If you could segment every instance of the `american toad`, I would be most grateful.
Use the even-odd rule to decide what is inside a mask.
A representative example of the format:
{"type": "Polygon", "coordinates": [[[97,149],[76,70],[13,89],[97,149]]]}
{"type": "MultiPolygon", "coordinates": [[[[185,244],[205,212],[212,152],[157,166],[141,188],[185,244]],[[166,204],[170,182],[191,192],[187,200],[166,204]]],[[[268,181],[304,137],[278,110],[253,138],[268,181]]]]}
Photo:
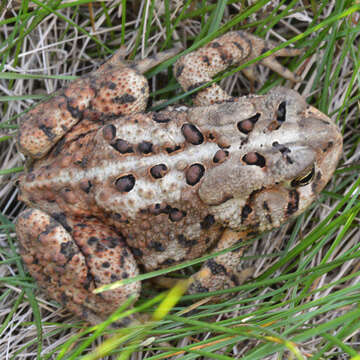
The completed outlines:
{"type": "MultiPolygon", "coordinates": [[[[107,283],[137,275],[140,268],[149,271],[198,257],[210,251],[219,251],[254,234],[269,230],[302,213],[313,201],[332,176],[342,150],[342,136],[333,121],[307,103],[297,92],[284,88],[276,88],[264,96],[230,97],[216,83],[199,91],[194,98],[195,108],[174,108],[156,112],[144,112],[149,91],[146,79],[141,74],[162,59],[148,59],[127,67],[117,54],[95,72],[71,83],[49,100],[41,103],[27,114],[19,130],[18,143],[22,152],[35,160],[27,174],[20,176],[20,199],[30,207],[19,216],[16,227],[22,257],[31,274],[48,294],[75,313],[92,322],[101,320],[123,303],[131,294],[139,295],[141,286],[139,282],[97,295],[92,293],[93,289],[107,283]]],[[[238,31],[228,33],[194,52],[179,59],[175,65],[174,73],[184,90],[197,88],[228,67],[257,57],[273,45],[252,35],[238,31]]],[[[210,291],[239,284],[240,252],[233,251],[207,261],[195,276],[189,292],[210,291]]],[[[296,80],[291,72],[280,65],[273,55],[260,62],[289,79],[296,80]]],[[[295,56],[298,50],[281,49],[276,56],[295,56]]]]}

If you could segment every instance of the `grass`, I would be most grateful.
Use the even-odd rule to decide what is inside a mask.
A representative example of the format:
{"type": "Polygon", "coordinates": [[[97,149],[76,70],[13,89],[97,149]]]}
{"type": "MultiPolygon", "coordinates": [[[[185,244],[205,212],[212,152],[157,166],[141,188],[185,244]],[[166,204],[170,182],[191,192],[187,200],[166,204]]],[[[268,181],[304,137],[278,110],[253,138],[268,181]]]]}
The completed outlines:
{"type": "MultiPolygon", "coordinates": [[[[0,98],[1,104],[0,146],[0,359],[166,359],[171,358],[198,359],[360,359],[360,286],[359,175],[360,137],[359,128],[360,4],[356,1],[331,0],[325,1],[205,1],[92,1],[53,1],[1,1],[0,6],[0,98]],[[127,311],[157,314],[142,326],[108,331],[104,326],[88,327],[42,294],[24,268],[18,254],[13,222],[23,206],[17,201],[16,176],[23,168],[23,158],[14,147],[18,122],[22,114],[68,80],[89,72],[121,45],[126,46],[130,59],[174,47],[180,40],[185,48],[179,56],[203,45],[231,29],[245,29],[261,37],[274,39],[281,47],[294,45],[304,50],[301,56],[287,60],[286,66],[302,77],[303,81],[296,84],[287,83],[306,97],[308,102],[336,120],[344,135],[344,153],[334,177],[315,203],[294,222],[250,242],[243,263],[254,267],[253,280],[222,293],[231,292],[234,296],[219,303],[207,302],[209,295],[185,295],[180,298],[179,294],[159,292],[145,282],[143,294],[134,309],[123,307],[115,316],[123,316],[127,311]]],[[[148,73],[152,92],[150,107],[158,108],[168,104],[183,102],[190,103],[190,96],[181,92],[170,71],[174,58],[161,64],[148,73]]],[[[215,79],[230,93],[240,95],[248,93],[252,85],[239,72],[245,65],[218,75],[215,79]]],[[[255,93],[265,93],[274,86],[285,83],[280,76],[260,67],[255,93]]],[[[178,277],[186,277],[197,270],[203,258],[158,272],[162,274],[175,270],[178,277]]],[[[153,273],[139,276],[144,279],[157,275],[153,273]]]]}

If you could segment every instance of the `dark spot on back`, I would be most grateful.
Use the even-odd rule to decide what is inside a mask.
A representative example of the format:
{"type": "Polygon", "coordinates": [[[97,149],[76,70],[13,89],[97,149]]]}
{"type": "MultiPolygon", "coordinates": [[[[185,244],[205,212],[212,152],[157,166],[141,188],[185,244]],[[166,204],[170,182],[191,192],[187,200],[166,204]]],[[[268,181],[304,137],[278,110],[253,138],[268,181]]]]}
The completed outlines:
{"type": "Polygon", "coordinates": [[[332,148],[334,144],[333,141],[329,141],[323,150],[323,152],[325,152],[332,148]]]}
{"type": "Polygon", "coordinates": [[[202,61],[208,65],[209,66],[210,65],[210,61],[208,57],[209,56],[204,55],[203,57],[202,55],[202,61]]]}
{"type": "Polygon", "coordinates": [[[70,232],[71,234],[72,230],[72,227],[67,223],[67,219],[64,213],[50,213],[51,217],[54,219],[64,227],[66,231],[70,232]]]}
{"type": "Polygon", "coordinates": [[[148,154],[152,152],[153,150],[153,144],[151,142],[147,141],[142,141],[142,142],[138,144],[137,148],[140,153],[144,154],[148,154]]]}
{"type": "Polygon", "coordinates": [[[266,163],[265,158],[260,154],[256,152],[250,152],[246,154],[245,154],[242,159],[247,165],[253,165],[258,166],[262,168],[265,167],[266,163]]]}
{"type": "Polygon", "coordinates": [[[263,209],[266,211],[270,211],[268,204],[265,200],[263,203],[263,209]]]}
{"type": "Polygon", "coordinates": [[[132,153],[134,152],[133,148],[131,144],[125,140],[121,139],[116,139],[116,141],[110,145],[114,148],[114,149],[121,153],[121,154],[132,153]]]}
{"type": "Polygon", "coordinates": [[[278,107],[276,117],[278,122],[284,122],[286,119],[286,101],[284,101],[280,103],[278,107]]]}
{"type": "Polygon", "coordinates": [[[179,145],[175,145],[172,147],[166,147],[165,149],[168,154],[170,154],[176,152],[176,151],[181,150],[181,146],[179,145]]]}
{"type": "Polygon", "coordinates": [[[180,210],[176,208],[171,208],[169,212],[169,219],[174,222],[177,222],[181,220],[186,216],[186,212],[180,210]]]}
{"type": "Polygon", "coordinates": [[[190,248],[196,245],[199,242],[195,239],[191,240],[186,239],[186,238],[183,234],[179,234],[177,237],[177,239],[179,243],[182,247],[189,248],[190,248]]]}
{"type": "Polygon", "coordinates": [[[244,204],[246,205],[242,208],[241,217],[242,222],[243,222],[247,219],[249,214],[252,212],[252,208],[247,204],[244,204]]]}
{"type": "Polygon", "coordinates": [[[240,43],[239,43],[235,41],[233,41],[233,43],[237,48],[243,52],[243,48],[240,43]]]}
{"type": "Polygon", "coordinates": [[[207,230],[215,223],[215,219],[213,215],[212,214],[208,214],[200,224],[202,230],[207,230]]]}
{"type": "Polygon", "coordinates": [[[171,121],[170,116],[169,118],[168,114],[160,112],[158,113],[154,112],[152,115],[153,122],[154,121],[158,123],[167,123],[171,121]]]}
{"type": "Polygon", "coordinates": [[[210,259],[205,262],[205,266],[207,266],[210,270],[213,275],[221,274],[225,274],[227,273],[226,268],[222,265],[218,263],[213,259],[210,259]]]}
{"type": "Polygon", "coordinates": [[[283,154],[287,154],[291,152],[291,150],[287,147],[286,146],[281,144],[276,141],[272,143],[272,145],[275,149],[279,151],[283,154]]]}
{"type": "Polygon", "coordinates": [[[164,164],[159,164],[154,166],[150,169],[150,173],[153,178],[158,179],[162,178],[167,172],[167,166],[164,164]]]}
{"type": "Polygon", "coordinates": [[[295,189],[289,191],[289,200],[287,210],[287,215],[291,215],[297,211],[299,207],[299,194],[297,190],[295,189]]]}
{"type": "Polygon", "coordinates": [[[230,66],[232,64],[233,60],[231,53],[226,53],[222,51],[220,51],[220,56],[223,62],[228,65],[230,66]]]}
{"type": "Polygon", "coordinates": [[[256,114],[249,118],[238,122],[237,125],[238,130],[243,133],[246,134],[250,133],[253,129],[256,122],[257,122],[261,115],[260,113],[256,113],[256,114]]]}
{"type": "Polygon", "coordinates": [[[96,237],[92,236],[88,238],[87,243],[90,246],[92,246],[98,243],[99,241],[100,240],[96,237]]]}
{"type": "Polygon", "coordinates": [[[114,125],[110,124],[108,125],[106,125],[103,129],[103,136],[105,140],[109,141],[113,140],[113,139],[116,135],[116,127],[114,125]]]}
{"type": "Polygon", "coordinates": [[[204,136],[196,126],[192,124],[187,123],[183,125],[181,129],[182,133],[186,140],[187,141],[194,145],[200,145],[204,140],[204,136]]]}
{"type": "Polygon", "coordinates": [[[120,192],[128,192],[132,190],[135,184],[135,177],[131,174],[120,177],[115,182],[116,189],[117,188],[120,192]]]}
{"type": "Polygon", "coordinates": [[[171,265],[175,263],[176,261],[173,259],[169,258],[165,260],[161,263],[159,264],[162,265],[171,265]]]}
{"type": "Polygon", "coordinates": [[[224,150],[218,150],[215,154],[213,158],[213,162],[216,163],[220,163],[224,162],[227,157],[228,157],[229,153],[228,151],[224,150]]]}
{"type": "Polygon", "coordinates": [[[43,124],[42,123],[39,127],[39,128],[46,136],[49,140],[51,140],[55,138],[55,134],[51,131],[54,129],[43,124]]]}
{"type": "Polygon", "coordinates": [[[127,93],[121,96],[114,97],[113,100],[114,103],[121,104],[132,103],[136,101],[136,98],[132,95],[127,93]]]}
{"type": "Polygon", "coordinates": [[[143,256],[143,252],[138,248],[134,247],[130,247],[130,249],[132,253],[135,257],[141,258],[143,256]]]}
{"type": "Polygon", "coordinates": [[[158,252],[164,252],[166,250],[162,243],[157,241],[151,241],[148,245],[149,250],[150,249],[153,249],[158,252]]]}
{"type": "Polygon", "coordinates": [[[67,241],[69,242],[65,242],[61,243],[61,246],[60,253],[65,256],[65,257],[68,263],[72,258],[77,252],[76,246],[74,242],[72,241],[67,241]]]}
{"type": "Polygon", "coordinates": [[[111,274],[110,278],[112,282],[118,281],[119,279],[119,277],[115,274],[111,274]]]}
{"type": "MultiPolygon", "coordinates": [[[[204,82],[200,82],[190,85],[187,89],[187,91],[191,91],[198,88],[203,86],[203,85],[207,84],[207,81],[202,81],[204,82]]],[[[197,96],[196,95],[196,92],[190,95],[193,97],[197,96]]]]}
{"type": "Polygon", "coordinates": [[[59,140],[54,149],[53,155],[54,154],[56,156],[60,154],[62,150],[66,140],[64,136],[63,138],[59,140]]]}
{"type": "Polygon", "coordinates": [[[175,77],[176,75],[176,78],[180,77],[184,68],[184,65],[181,65],[177,67],[175,77]]]}
{"type": "Polygon", "coordinates": [[[203,165],[201,164],[193,164],[186,170],[185,175],[187,184],[193,186],[197,184],[204,175],[205,171],[205,169],[203,165]]]}
{"type": "Polygon", "coordinates": [[[221,47],[220,43],[219,43],[215,41],[214,40],[211,44],[210,42],[210,46],[214,48],[218,48],[221,47]]]}
{"type": "Polygon", "coordinates": [[[272,222],[272,218],[270,214],[266,214],[266,216],[265,216],[267,221],[268,221],[269,224],[272,224],[273,220],[272,222]]]}
{"type": "Polygon", "coordinates": [[[82,180],[79,184],[80,189],[86,193],[88,194],[90,192],[92,185],[91,181],[89,180],[83,179],[85,180],[82,180]]]}

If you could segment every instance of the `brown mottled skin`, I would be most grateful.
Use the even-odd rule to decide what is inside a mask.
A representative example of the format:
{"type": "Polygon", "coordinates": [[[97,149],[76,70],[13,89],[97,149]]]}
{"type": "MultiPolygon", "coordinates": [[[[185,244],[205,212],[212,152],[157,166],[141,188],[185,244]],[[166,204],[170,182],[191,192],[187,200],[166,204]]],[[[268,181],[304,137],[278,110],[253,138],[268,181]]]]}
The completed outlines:
{"type": "MultiPolygon", "coordinates": [[[[144,113],[149,92],[146,80],[141,74],[162,59],[145,60],[130,68],[123,64],[117,54],[96,72],[73,82],[51,99],[40,104],[26,115],[19,131],[18,144],[23,153],[35,160],[30,170],[20,177],[20,199],[30,207],[19,216],[16,226],[21,255],[31,274],[48,294],[78,315],[94,323],[103,319],[118,307],[132,294],[138,296],[141,286],[139,282],[97,295],[92,294],[93,289],[107,283],[137,275],[140,268],[149,271],[198,257],[209,251],[219,251],[252,234],[271,229],[298,215],[308,207],[331,178],[342,150],[342,138],[336,125],[326,116],[307,104],[299,94],[289,89],[276,88],[264,96],[230,97],[216,83],[196,94],[194,107],[144,113]]],[[[273,45],[245,32],[230,32],[178,60],[173,71],[184,89],[189,90],[209,81],[218,72],[256,57],[273,45]]],[[[230,252],[207,261],[193,279],[189,292],[218,290],[242,282],[239,270],[240,252],[230,252]]],[[[260,62],[294,81],[294,76],[271,56],[260,62]]],[[[295,56],[298,50],[282,49],[276,56],[295,56]]]]}

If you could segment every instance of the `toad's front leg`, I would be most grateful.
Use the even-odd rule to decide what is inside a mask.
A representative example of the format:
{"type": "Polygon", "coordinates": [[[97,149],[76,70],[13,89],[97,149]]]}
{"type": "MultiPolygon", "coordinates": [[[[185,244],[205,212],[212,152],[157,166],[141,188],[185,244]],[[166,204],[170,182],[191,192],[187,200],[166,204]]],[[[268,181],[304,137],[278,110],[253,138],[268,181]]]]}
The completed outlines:
{"type": "Polygon", "coordinates": [[[30,273],[49,296],[62,304],[72,312],[93,324],[103,320],[128,299],[130,295],[138,296],[140,292],[140,282],[132,283],[111,291],[107,291],[97,295],[92,292],[96,287],[139,274],[138,269],[134,258],[121,237],[95,219],[89,219],[85,222],[68,220],[63,217],[61,219],[62,224],[42,211],[34,209],[28,209],[19,216],[16,226],[16,230],[20,245],[20,252],[30,273]]]}
{"type": "MultiPolygon", "coordinates": [[[[217,256],[212,259],[207,260],[202,266],[200,270],[192,276],[192,282],[188,292],[191,293],[196,293],[216,291],[234,287],[243,284],[253,273],[253,268],[245,267],[241,266],[241,259],[245,248],[241,247],[217,256]]],[[[251,237],[248,231],[242,231],[238,232],[228,229],[226,229],[222,235],[220,241],[212,252],[218,252],[229,248],[239,243],[243,243],[251,237]]]]}
{"type": "MultiPolygon", "coordinates": [[[[259,56],[270,49],[275,47],[276,44],[262,39],[243,31],[232,31],[212,41],[205,46],[180,58],[176,63],[174,67],[174,74],[184,90],[188,91],[203,85],[212,80],[212,77],[218,73],[225,70],[231,66],[237,66],[259,56]]],[[[293,81],[299,81],[291,71],[281,65],[276,59],[277,56],[296,56],[302,52],[298,49],[284,48],[271,55],[261,60],[260,63],[270,68],[284,77],[293,81]]],[[[209,105],[214,103],[221,102],[231,99],[231,97],[215,83],[196,93],[194,100],[195,105],[209,105]]],[[[247,77],[252,78],[253,76],[251,68],[248,68],[243,70],[247,77]]]]}

